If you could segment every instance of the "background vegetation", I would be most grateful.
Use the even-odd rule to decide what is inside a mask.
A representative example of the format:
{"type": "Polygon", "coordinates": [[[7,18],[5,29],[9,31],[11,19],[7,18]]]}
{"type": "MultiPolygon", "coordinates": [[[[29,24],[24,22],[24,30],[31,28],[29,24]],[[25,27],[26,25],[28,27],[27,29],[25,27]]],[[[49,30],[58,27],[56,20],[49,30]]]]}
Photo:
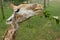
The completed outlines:
{"type": "MultiPolygon", "coordinates": [[[[48,18],[42,17],[39,15],[40,16],[35,16],[31,18],[27,21],[26,21],[21,24],[20,25],[20,26],[17,32],[16,40],[60,40],[60,24],[56,24],[55,20],[51,19],[53,20],[49,20],[48,18]]],[[[11,16],[12,13],[12,9],[9,8],[9,2],[4,2],[3,5],[4,5],[4,9],[5,19],[2,18],[1,7],[0,10],[0,40],[2,40],[2,39],[7,28],[10,28],[8,27],[10,26],[5,23],[7,18],[10,16],[11,16]]],[[[48,13],[52,15],[59,16],[60,16],[60,0],[54,0],[50,1],[50,3],[49,7],[47,7],[47,9],[49,12],[48,13]]],[[[16,3],[17,3],[17,2],[16,1],[16,3]]],[[[42,14],[42,16],[43,16],[43,15],[42,14]]]]}

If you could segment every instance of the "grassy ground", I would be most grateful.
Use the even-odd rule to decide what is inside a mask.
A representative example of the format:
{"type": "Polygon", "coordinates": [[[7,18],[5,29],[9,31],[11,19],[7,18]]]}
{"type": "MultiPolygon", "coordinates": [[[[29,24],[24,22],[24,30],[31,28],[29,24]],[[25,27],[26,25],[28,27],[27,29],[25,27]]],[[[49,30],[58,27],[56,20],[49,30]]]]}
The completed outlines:
{"type": "MultiPolygon", "coordinates": [[[[21,24],[17,32],[16,40],[60,40],[60,24],[56,24],[55,20],[49,20],[47,18],[41,17],[40,16],[35,16],[35,17],[33,17],[27,21],[26,21],[21,24]]],[[[5,30],[9,27],[8,25],[7,26],[5,22],[6,20],[12,14],[12,10],[9,9],[9,8],[6,8],[5,6],[4,11],[5,12],[5,19],[4,20],[2,18],[1,12],[0,12],[0,40],[2,40],[2,37],[4,35],[5,30]]],[[[50,13],[51,15],[57,15],[57,16],[60,16],[59,12],[60,13],[60,1],[58,0],[57,1],[53,1],[50,3],[50,6],[46,9],[50,11],[48,13],[50,13]]],[[[0,10],[0,11],[2,11],[0,10]]]]}

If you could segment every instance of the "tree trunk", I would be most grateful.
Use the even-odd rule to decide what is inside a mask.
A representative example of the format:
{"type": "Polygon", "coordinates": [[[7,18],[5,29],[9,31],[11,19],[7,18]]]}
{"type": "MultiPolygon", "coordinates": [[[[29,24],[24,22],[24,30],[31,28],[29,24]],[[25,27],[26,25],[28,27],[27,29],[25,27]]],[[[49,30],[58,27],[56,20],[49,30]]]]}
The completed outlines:
{"type": "Polygon", "coordinates": [[[3,7],[2,0],[0,0],[1,5],[1,9],[3,20],[5,18],[4,13],[3,7]]]}
{"type": "Polygon", "coordinates": [[[46,0],[44,0],[44,10],[46,7],[46,0]]]}
{"type": "Polygon", "coordinates": [[[47,3],[48,7],[50,3],[50,0],[48,0],[47,3]]]}
{"type": "Polygon", "coordinates": [[[32,3],[32,0],[30,0],[30,3],[32,3]]]}

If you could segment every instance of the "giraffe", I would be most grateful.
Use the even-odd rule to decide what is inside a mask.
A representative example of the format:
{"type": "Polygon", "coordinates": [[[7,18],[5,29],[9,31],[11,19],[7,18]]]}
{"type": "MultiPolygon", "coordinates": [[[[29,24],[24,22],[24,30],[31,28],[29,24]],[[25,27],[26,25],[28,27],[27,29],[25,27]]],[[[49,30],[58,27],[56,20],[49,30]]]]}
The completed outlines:
{"type": "Polygon", "coordinates": [[[13,4],[12,3],[10,7],[13,9],[13,14],[8,18],[6,22],[7,24],[11,24],[12,23],[12,19],[13,19],[15,12],[16,14],[16,22],[21,22],[33,16],[37,15],[41,15],[42,14],[43,6],[40,4],[21,4],[17,6],[16,6],[13,4]]]}
{"type": "Polygon", "coordinates": [[[11,26],[6,32],[3,38],[3,40],[15,40],[15,37],[17,29],[13,27],[15,26],[12,24],[11,25],[11,26]]]}
{"type": "Polygon", "coordinates": [[[31,17],[35,16],[36,15],[40,15],[42,13],[43,7],[42,5],[38,4],[21,4],[17,6],[16,6],[13,4],[12,4],[9,6],[13,9],[13,13],[12,16],[9,17],[6,21],[7,24],[11,25],[11,26],[7,31],[5,34],[4,38],[2,39],[5,40],[15,40],[15,35],[17,30],[19,26],[18,27],[18,23],[20,23],[30,18],[31,17]]]}
{"type": "Polygon", "coordinates": [[[6,32],[3,38],[3,40],[15,40],[16,33],[18,28],[18,24],[15,22],[15,18],[13,18],[12,20],[12,24],[11,22],[10,27],[6,32]]]}

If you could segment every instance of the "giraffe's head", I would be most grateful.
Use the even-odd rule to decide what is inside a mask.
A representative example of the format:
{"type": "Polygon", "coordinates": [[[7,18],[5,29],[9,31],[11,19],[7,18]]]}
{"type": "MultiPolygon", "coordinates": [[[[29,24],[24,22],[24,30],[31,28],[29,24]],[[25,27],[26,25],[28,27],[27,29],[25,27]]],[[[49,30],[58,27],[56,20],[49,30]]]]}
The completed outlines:
{"type": "Polygon", "coordinates": [[[15,22],[21,22],[26,19],[30,18],[32,16],[36,15],[41,14],[43,8],[42,5],[36,4],[21,4],[18,6],[14,6],[16,5],[11,4],[11,8],[13,9],[13,14],[8,18],[6,22],[7,24],[11,24],[12,22],[13,17],[14,19],[14,15],[16,20],[15,22]]]}

